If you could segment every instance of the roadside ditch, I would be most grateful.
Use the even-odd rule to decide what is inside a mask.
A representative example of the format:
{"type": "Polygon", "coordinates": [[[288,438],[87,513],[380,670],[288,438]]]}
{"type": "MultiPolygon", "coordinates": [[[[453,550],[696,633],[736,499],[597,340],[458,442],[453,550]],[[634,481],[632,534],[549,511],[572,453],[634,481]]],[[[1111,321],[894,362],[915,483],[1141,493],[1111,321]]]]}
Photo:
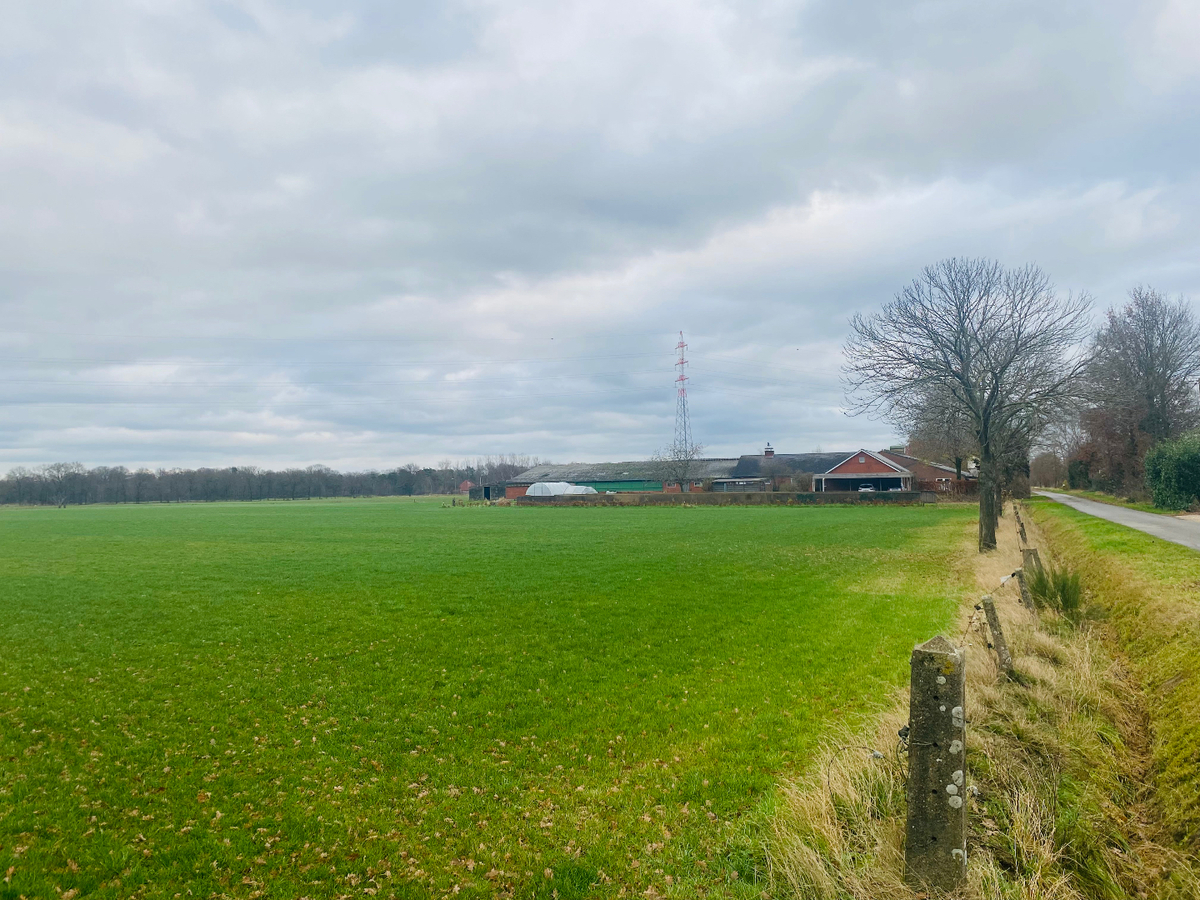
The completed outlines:
{"type": "MultiPolygon", "coordinates": [[[[1147,668],[1139,659],[1153,655],[1154,636],[1139,644],[1132,638],[1146,616],[1124,585],[1057,527],[1040,528],[1045,515],[1024,516],[1029,545],[1039,547],[1048,571],[1084,571],[1082,603],[1055,610],[1054,597],[1043,597],[1040,613],[1022,607],[1017,579],[1002,580],[1022,565],[1021,545],[1011,507],[1002,521],[997,551],[981,556],[964,549],[961,564],[974,569],[979,590],[975,602],[966,605],[952,642],[967,649],[968,881],[963,897],[1068,900],[1192,900],[1200,896],[1200,874],[1175,810],[1167,809],[1176,788],[1160,789],[1162,714],[1145,693],[1147,668]],[[978,598],[992,595],[1013,657],[1017,681],[1001,676],[978,598]]],[[[769,896],[818,899],[909,900],[925,896],[905,885],[903,843],[906,809],[906,752],[900,733],[908,718],[908,693],[899,691],[868,731],[834,734],[805,779],[785,785],[768,824],[769,896]]],[[[1200,720],[1193,716],[1187,728],[1200,730],[1200,720]]]]}

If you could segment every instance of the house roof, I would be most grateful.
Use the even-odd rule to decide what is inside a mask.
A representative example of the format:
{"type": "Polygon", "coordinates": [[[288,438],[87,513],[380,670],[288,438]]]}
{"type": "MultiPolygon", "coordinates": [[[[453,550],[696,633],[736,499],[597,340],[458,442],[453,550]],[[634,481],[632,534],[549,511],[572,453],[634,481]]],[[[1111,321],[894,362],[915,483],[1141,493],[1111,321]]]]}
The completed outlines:
{"type": "MultiPolygon", "coordinates": [[[[698,459],[693,461],[689,477],[696,480],[715,479],[742,479],[806,473],[827,474],[836,467],[860,454],[866,454],[882,464],[884,473],[911,474],[907,468],[870,451],[860,450],[853,452],[828,452],[764,455],[746,455],[736,459],[728,458],[698,459]]],[[[594,482],[664,481],[664,463],[652,460],[619,462],[551,464],[535,466],[513,477],[509,483],[519,485],[541,481],[594,482]]]]}
{"type": "MultiPolygon", "coordinates": [[[[539,481],[594,482],[663,481],[665,465],[661,462],[649,460],[605,463],[574,463],[553,465],[549,464],[536,466],[515,476],[509,481],[513,484],[531,484],[539,481]]],[[[696,480],[729,477],[739,460],[733,459],[697,459],[692,462],[688,477],[696,480]]]]}
{"type": "Polygon", "coordinates": [[[865,475],[880,474],[886,475],[899,474],[903,475],[912,474],[909,470],[900,464],[868,450],[862,449],[846,456],[822,474],[828,475],[835,474],[837,469],[860,456],[866,456],[885,467],[876,471],[871,470],[850,472],[844,474],[860,477],[865,475]]]}
{"type": "MultiPolygon", "coordinates": [[[[885,456],[903,465],[915,464],[939,470],[951,474],[957,474],[957,470],[953,467],[937,463],[889,450],[880,451],[881,456],[885,456]]],[[[976,478],[964,469],[961,476],[964,480],[976,478]]]]}
{"type": "Polygon", "coordinates": [[[844,452],[822,453],[776,454],[771,457],[760,455],[741,456],[738,460],[732,477],[754,477],[778,474],[822,473],[849,456],[844,452]]]}

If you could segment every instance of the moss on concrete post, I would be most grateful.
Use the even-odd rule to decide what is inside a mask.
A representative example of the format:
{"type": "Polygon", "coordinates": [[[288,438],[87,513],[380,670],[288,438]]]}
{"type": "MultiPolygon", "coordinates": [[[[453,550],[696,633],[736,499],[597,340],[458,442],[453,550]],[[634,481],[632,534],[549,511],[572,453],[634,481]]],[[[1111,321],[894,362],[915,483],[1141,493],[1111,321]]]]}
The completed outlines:
{"type": "Polygon", "coordinates": [[[940,635],[914,648],[911,660],[911,688],[909,734],[908,814],[906,828],[905,879],[913,888],[947,892],[956,891],[964,885],[966,876],[965,651],[956,648],[940,635]]]}

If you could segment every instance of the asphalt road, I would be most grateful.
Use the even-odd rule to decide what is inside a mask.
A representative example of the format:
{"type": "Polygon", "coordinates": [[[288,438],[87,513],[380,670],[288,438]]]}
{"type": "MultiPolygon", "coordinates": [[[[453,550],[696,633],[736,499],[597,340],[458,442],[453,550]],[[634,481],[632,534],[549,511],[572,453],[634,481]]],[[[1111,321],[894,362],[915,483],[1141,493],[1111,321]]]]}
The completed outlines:
{"type": "Polygon", "coordinates": [[[1038,490],[1036,493],[1090,515],[1130,527],[1171,542],[1177,543],[1195,550],[1200,550],[1200,522],[1140,511],[1102,503],[1060,493],[1038,490]]]}

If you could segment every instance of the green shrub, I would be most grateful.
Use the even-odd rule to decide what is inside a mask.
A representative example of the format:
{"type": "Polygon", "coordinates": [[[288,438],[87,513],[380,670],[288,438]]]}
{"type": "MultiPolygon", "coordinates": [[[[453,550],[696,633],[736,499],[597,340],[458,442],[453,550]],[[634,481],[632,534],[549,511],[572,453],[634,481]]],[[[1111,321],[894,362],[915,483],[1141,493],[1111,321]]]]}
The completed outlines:
{"type": "Polygon", "coordinates": [[[1145,459],[1145,474],[1147,487],[1152,496],[1155,506],[1166,509],[1187,509],[1200,498],[1200,432],[1194,432],[1172,441],[1163,441],[1150,450],[1145,459]]]}

